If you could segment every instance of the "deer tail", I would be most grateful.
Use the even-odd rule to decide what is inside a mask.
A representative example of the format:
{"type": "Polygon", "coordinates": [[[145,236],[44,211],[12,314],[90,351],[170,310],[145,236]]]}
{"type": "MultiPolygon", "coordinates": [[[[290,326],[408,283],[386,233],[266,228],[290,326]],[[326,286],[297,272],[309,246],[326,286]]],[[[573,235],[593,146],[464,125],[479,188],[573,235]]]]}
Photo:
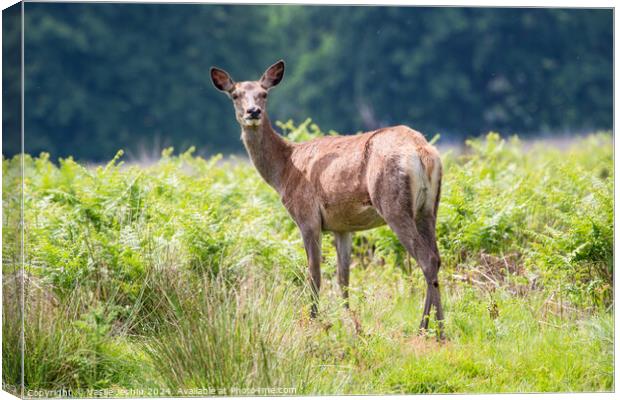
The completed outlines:
{"type": "Polygon", "coordinates": [[[437,181],[436,195],[435,197],[433,211],[435,219],[437,216],[438,208],[441,195],[441,186],[442,178],[441,167],[441,163],[439,167],[440,172],[437,181]]]}

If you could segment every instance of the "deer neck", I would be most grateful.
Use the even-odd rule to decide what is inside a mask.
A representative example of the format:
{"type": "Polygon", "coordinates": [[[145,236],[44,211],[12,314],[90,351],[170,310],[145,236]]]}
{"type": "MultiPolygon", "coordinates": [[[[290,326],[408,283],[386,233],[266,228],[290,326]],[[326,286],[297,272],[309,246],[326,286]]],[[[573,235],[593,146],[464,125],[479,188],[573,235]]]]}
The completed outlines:
{"type": "Polygon", "coordinates": [[[265,115],[260,125],[255,127],[243,126],[242,129],[241,138],[252,162],[255,167],[266,182],[280,193],[283,181],[283,175],[290,158],[292,150],[292,144],[287,141],[274,131],[267,115],[265,115]]]}

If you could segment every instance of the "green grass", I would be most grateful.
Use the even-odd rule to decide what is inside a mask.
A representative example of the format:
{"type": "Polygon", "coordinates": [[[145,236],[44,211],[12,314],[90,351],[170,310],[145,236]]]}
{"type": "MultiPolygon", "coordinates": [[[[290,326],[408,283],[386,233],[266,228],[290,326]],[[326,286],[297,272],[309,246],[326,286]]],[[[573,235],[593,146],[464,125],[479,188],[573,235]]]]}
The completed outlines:
{"type": "MultiPolygon", "coordinates": [[[[203,159],[188,152],[174,156],[170,148],[153,166],[123,165],[120,154],[106,166],[86,167],[67,158],[55,166],[46,154],[25,157],[26,279],[26,389],[162,389],[165,395],[180,395],[179,389],[293,387],[297,394],[444,393],[579,391],[613,391],[613,157],[610,134],[600,133],[576,141],[570,149],[558,151],[543,144],[525,147],[515,138],[505,141],[495,134],[469,142],[466,152],[444,151],[444,180],[438,225],[439,246],[443,261],[440,273],[448,339],[444,345],[434,341],[434,320],[426,337],[417,336],[425,287],[423,276],[387,227],[355,235],[350,301],[362,332],[356,332],[352,315],[343,309],[335,277],[335,251],[329,235],[323,242],[325,258],[319,320],[310,320],[303,247],[299,233],[275,194],[244,160],[203,159]]],[[[3,380],[8,383],[19,383],[19,315],[13,309],[19,241],[19,159],[3,160],[3,249],[4,253],[3,380]]],[[[321,133],[308,122],[298,127],[283,125],[293,138],[305,139],[321,133]]]]}

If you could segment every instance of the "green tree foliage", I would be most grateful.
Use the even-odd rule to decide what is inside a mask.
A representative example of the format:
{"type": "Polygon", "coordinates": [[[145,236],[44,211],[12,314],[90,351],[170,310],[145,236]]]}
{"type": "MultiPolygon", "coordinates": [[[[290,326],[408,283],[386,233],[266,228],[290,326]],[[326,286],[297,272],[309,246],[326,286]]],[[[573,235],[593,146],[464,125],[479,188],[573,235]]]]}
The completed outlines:
{"type": "MultiPolygon", "coordinates": [[[[431,136],[440,131],[443,139],[460,139],[492,130],[520,134],[612,128],[612,10],[562,9],[275,6],[174,5],[152,4],[60,4],[28,3],[26,8],[26,149],[28,153],[50,152],[53,158],[70,155],[81,159],[108,160],[121,147],[131,153],[171,145],[182,149],[195,144],[200,152],[241,151],[236,124],[229,101],[211,87],[207,69],[214,64],[226,69],[238,80],[257,79],[265,68],[280,57],[287,61],[286,79],[271,96],[270,114],[272,119],[301,121],[311,115],[320,126],[342,132],[352,132],[392,124],[407,123],[431,136]]],[[[7,156],[18,150],[5,146],[7,156]]]]}
{"type": "Polygon", "coordinates": [[[14,154],[20,151],[21,147],[21,2],[8,8],[2,12],[3,38],[2,45],[2,78],[3,92],[2,106],[3,118],[2,123],[3,155],[7,149],[9,154],[14,154]]]}

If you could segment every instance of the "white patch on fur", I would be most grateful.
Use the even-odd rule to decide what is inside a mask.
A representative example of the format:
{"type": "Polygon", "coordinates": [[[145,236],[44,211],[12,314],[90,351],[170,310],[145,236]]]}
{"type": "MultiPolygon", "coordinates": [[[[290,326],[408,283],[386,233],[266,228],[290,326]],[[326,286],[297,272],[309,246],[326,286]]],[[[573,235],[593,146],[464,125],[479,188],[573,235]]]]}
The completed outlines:
{"type": "Polygon", "coordinates": [[[431,187],[430,194],[429,198],[431,199],[430,204],[431,210],[433,210],[435,206],[435,201],[438,194],[439,188],[440,177],[442,169],[441,159],[437,158],[434,163],[434,168],[432,172],[431,181],[431,187]]]}
{"type": "Polygon", "coordinates": [[[406,159],[407,162],[405,168],[410,177],[410,183],[412,199],[412,205],[414,213],[428,205],[430,199],[432,205],[432,197],[429,192],[430,183],[428,180],[424,166],[418,154],[413,154],[411,157],[406,159]]]}
{"type": "Polygon", "coordinates": [[[259,119],[244,119],[244,124],[247,126],[251,126],[256,127],[260,125],[261,124],[261,120],[259,119]]]}

